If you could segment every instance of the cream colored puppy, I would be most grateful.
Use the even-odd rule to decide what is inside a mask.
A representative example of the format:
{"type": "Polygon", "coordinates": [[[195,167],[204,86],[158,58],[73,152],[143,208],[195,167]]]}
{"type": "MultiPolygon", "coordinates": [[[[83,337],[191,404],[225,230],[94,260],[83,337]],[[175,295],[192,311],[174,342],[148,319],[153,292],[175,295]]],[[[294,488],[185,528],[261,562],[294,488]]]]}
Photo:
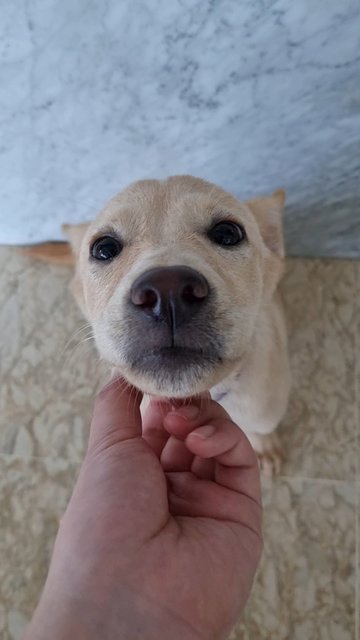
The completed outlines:
{"type": "Polygon", "coordinates": [[[92,325],[97,347],[101,356],[135,386],[148,394],[170,397],[183,397],[209,390],[247,434],[259,456],[264,472],[278,471],[281,456],[275,430],[286,409],[290,381],[285,323],[277,286],[283,272],[284,251],[282,229],[283,191],[279,190],[269,197],[240,202],[217,186],[190,176],[173,176],[164,181],[146,180],[132,184],[108,203],[92,223],[64,227],[76,259],[76,271],[72,284],[73,293],[85,316],[92,325]]]}

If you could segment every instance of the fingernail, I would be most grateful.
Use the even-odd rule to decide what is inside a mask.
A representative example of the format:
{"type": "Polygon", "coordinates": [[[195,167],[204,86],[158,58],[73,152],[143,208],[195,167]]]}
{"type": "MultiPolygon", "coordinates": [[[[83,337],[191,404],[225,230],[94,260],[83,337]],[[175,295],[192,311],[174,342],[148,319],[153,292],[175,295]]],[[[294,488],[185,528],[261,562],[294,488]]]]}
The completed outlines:
{"type": "Polygon", "coordinates": [[[176,407],[172,407],[171,411],[171,415],[177,415],[179,416],[190,420],[196,418],[199,413],[199,409],[197,406],[193,405],[188,405],[186,406],[176,407]]]}
{"type": "Polygon", "coordinates": [[[202,439],[206,439],[213,435],[216,429],[213,425],[206,425],[197,429],[190,434],[190,435],[194,435],[202,439]]]}

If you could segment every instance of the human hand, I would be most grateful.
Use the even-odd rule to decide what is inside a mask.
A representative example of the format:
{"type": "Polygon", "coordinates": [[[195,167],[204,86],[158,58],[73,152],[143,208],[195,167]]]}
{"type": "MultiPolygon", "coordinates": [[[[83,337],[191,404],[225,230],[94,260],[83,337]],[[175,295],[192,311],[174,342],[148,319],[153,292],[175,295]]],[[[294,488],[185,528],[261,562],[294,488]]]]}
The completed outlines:
{"type": "Polygon", "coordinates": [[[262,548],[261,532],[260,482],[256,457],[243,433],[230,419],[225,410],[207,396],[198,397],[174,407],[167,401],[151,400],[142,422],[139,407],[141,396],[119,379],[104,389],[96,400],[88,450],[73,494],[60,525],[45,589],[27,634],[27,640],[58,639],[97,640],[140,639],[203,640],[225,638],[247,600],[262,548]]]}

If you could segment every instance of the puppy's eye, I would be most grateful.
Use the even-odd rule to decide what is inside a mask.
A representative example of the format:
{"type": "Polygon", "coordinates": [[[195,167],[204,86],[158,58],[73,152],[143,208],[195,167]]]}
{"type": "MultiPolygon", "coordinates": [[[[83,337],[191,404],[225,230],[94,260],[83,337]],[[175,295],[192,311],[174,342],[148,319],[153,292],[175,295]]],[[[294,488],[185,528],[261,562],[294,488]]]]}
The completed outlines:
{"type": "Polygon", "coordinates": [[[112,236],[105,236],[95,240],[90,249],[90,255],[95,259],[101,261],[108,261],[114,259],[118,255],[119,255],[122,249],[122,245],[120,241],[112,236]]]}
{"type": "Polygon", "coordinates": [[[235,223],[228,221],[216,223],[208,232],[208,236],[211,241],[223,247],[229,247],[237,245],[246,239],[246,234],[244,229],[239,225],[235,223]]]}

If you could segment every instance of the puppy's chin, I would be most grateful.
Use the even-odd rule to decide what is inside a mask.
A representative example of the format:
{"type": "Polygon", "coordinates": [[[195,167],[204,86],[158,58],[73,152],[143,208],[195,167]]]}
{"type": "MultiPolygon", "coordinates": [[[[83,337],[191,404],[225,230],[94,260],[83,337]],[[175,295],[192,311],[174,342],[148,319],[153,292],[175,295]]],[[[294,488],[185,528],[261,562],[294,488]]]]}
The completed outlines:
{"type": "Polygon", "coordinates": [[[227,376],[233,367],[233,363],[223,361],[220,356],[204,356],[201,352],[182,348],[164,348],[146,354],[131,363],[127,362],[124,366],[117,366],[118,369],[130,383],[146,394],[160,396],[168,398],[183,398],[193,396],[208,390],[227,376]]]}

